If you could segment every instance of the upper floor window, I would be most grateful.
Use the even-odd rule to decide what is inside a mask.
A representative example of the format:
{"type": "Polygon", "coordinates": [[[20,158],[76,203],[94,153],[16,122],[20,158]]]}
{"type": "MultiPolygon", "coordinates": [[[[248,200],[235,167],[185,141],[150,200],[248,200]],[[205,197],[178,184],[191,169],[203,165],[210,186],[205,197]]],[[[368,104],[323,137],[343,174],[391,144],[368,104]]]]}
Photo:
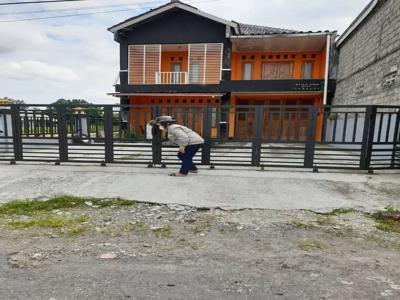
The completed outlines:
{"type": "Polygon", "coordinates": [[[266,62],[262,64],[262,68],[261,75],[262,80],[279,80],[292,79],[293,77],[293,62],[277,62],[269,63],[266,62]]]}
{"type": "Polygon", "coordinates": [[[246,63],[243,63],[243,69],[242,76],[242,80],[252,80],[252,75],[253,63],[248,62],[244,62],[246,63]]]}
{"type": "Polygon", "coordinates": [[[313,62],[311,61],[304,61],[302,64],[302,79],[307,80],[312,79],[313,69],[313,62]]]}

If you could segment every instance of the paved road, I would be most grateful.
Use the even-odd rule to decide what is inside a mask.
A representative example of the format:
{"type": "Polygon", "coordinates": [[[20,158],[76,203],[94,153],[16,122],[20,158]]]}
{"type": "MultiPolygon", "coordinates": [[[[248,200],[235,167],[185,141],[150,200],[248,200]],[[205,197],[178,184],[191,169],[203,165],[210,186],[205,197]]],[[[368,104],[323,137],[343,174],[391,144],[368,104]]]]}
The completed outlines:
{"type": "Polygon", "coordinates": [[[62,194],[103,198],[108,197],[120,197],[139,201],[165,203],[176,203],[198,207],[217,207],[237,209],[249,208],[272,209],[307,209],[317,211],[328,211],[335,208],[350,207],[362,210],[371,210],[380,209],[390,204],[398,206],[400,190],[400,174],[386,173],[374,175],[341,173],[321,173],[315,174],[308,171],[279,171],[273,170],[262,172],[253,169],[219,170],[203,170],[198,174],[182,178],[167,177],[171,169],[148,169],[143,167],[121,166],[113,166],[103,167],[90,165],[76,166],[68,165],[58,166],[43,164],[21,164],[13,166],[4,163],[0,165],[0,203],[17,199],[41,199],[62,194]]]}

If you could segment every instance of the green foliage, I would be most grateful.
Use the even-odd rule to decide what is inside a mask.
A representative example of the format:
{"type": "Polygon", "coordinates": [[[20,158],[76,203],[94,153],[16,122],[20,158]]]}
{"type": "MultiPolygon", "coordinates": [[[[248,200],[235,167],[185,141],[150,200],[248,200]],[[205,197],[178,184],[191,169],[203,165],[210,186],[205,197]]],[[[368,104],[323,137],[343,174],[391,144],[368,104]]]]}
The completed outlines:
{"type": "Polygon", "coordinates": [[[24,220],[20,219],[14,220],[8,223],[8,226],[15,229],[22,228],[40,227],[45,228],[62,228],[69,225],[73,225],[86,222],[90,219],[86,215],[82,215],[74,218],[70,218],[58,216],[57,217],[53,216],[36,217],[30,220],[24,220]]]}
{"type": "Polygon", "coordinates": [[[166,226],[166,227],[154,229],[152,231],[156,236],[160,238],[161,237],[167,238],[171,236],[172,231],[170,226],[166,226]]]}
{"type": "Polygon", "coordinates": [[[382,231],[395,233],[399,233],[400,235],[400,211],[390,206],[389,206],[385,208],[385,211],[378,212],[371,215],[371,217],[375,219],[376,223],[377,223],[376,228],[382,231]]]}
{"type": "Polygon", "coordinates": [[[312,250],[315,249],[323,249],[324,247],[324,246],[321,242],[313,240],[314,241],[308,240],[302,240],[298,241],[298,246],[301,250],[306,251],[312,250]]]}
{"type": "Polygon", "coordinates": [[[39,212],[46,212],[54,210],[67,209],[78,208],[87,206],[84,202],[90,201],[93,206],[97,206],[102,208],[106,207],[115,206],[131,206],[136,204],[136,201],[127,200],[119,198],[113,199],[104,199],[106,200],[99,199],[85,198],[70,196],[64,195],[66,196],[61,196],[55,197],[45,201],[38,201],[26,200],[12,201],[2,205],[0,205],[0,215],[24,215],[31,216],[39,212]]]}
{"type": "Polygon", "coordinates": [[[100,108],[92,106],[93,104],[83,99],[66,99],[62,98],[50,104],[52,107],[49,109],[55,112],[53,106],[55,105],[71,105],[76,107],[83,106],[85,107],[85,111],[86,115],[90,118],[103,117],[103,112],[100,108]]]}
{"type": "Polygon", "coordinates": [[[333,216],[339,216],[339,215],[351,213],[356,211],[355,209],[351,208],[338,208],[340,209],[336,209],[324,215],[333,216]]]}
{"type": "Polygon", "coordinates": [[[385,211],[389,213],[396,213],[397,210],[393,207],[393,206],[389,205],[385,207],[385,211]]]}

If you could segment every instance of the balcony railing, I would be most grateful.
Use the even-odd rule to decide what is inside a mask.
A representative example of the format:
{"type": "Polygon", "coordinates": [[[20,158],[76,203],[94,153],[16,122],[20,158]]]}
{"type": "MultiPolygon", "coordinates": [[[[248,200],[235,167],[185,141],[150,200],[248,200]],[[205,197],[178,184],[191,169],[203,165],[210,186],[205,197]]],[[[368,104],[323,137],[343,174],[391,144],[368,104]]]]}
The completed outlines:
{"type": "Polygon", "coordinates": [[[156,72],[156,76],[155,80],[156,84],[188,84],[188,73],[186,72],[156,72]]]}

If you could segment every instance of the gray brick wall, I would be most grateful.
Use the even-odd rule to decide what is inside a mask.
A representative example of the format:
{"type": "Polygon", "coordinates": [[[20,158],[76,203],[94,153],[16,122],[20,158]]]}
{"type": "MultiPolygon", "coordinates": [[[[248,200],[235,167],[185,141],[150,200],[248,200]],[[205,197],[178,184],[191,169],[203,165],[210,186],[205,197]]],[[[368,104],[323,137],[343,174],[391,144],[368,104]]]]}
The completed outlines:
{"type": "Polygon", "coordinates": [[[400,0],[382,0],[374,10],[352,34],[339,46],[339,61],[336,92],[333,104],[358,105],[376,104],[381,105],[400,105],[400,0]],[[394,82],[385,86],[385,82],[390,77],[394,82]],[[395,71],[397,67],[397,76],[395,71]]]}

